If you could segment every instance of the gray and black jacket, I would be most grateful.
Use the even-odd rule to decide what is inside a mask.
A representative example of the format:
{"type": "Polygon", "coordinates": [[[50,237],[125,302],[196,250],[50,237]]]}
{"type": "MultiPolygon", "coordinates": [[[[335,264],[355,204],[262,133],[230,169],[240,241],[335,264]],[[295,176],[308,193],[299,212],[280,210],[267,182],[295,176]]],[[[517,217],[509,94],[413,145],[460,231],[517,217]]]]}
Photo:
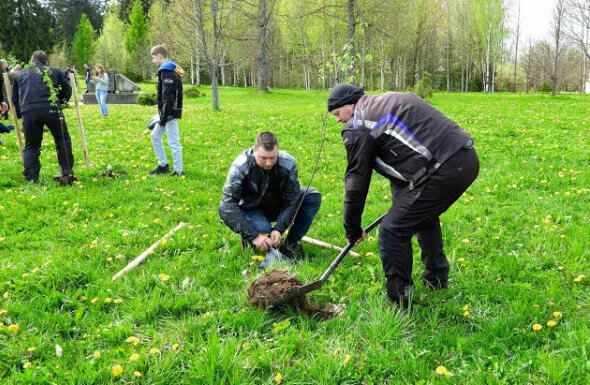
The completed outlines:
{"type": "Polygon", "coordinates": [[[414,94],[395,93],[391,92],[379,95],[364,95],[355,106],[353,118],[343,130],[342,135],[348,158],[348,164],[345,175],[344,224],[348,240],[357,239],[362,232],[360,225],[363,211],[373,169],[390,180],[396,190],[412,191],[427,180],[445,162],[460,149],[473,143],[471,137],[455,123],[414,94]]]}
{"type": "Polygon", "coordinates": [[[296,163],[294,157],[280,150],[277,163],[270,171],[266,171],[256,165],[252,149],[248,149],[238,156],[231,165],[223,189],[223,195],[219,210],[220,217],[226,225],[245,239],[251,241],[259,235],[246,219],[244,212],[256,209],[262,209],[269,217],[276,218],[276,224],[273,229],[283,233],[289,225],[296,210],[300,193],[300,188],[296,163]]]}

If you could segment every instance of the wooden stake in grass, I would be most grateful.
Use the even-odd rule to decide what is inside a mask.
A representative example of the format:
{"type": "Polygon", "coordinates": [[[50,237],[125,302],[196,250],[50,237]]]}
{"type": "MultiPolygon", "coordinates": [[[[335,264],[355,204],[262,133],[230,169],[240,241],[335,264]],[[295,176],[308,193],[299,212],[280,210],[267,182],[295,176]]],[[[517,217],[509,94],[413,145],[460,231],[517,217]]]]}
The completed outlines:
{"type": "MultiPolygon", "coordinates": [[[[323,241],[319,240],[306,236],[305,235],[302,239],[304,242],[320,247],[334,250],[341,251],[344,249],[340,247],[323,241]]],[[[360,256],[361,255],[351,250],[349,254],[356,257],[360,256]]]]}
{"type": "Polygon", "coordinates": [[[153,254],[156,249],[163,243],[170,239],[176,232],[186,225],[186,223],[180,222],[176,227],[172,229],[160,239],[154,243],[126,266],[112,277],[112,281],[114,281],[130,271],[136,267],[144,261],[149,255],[153,254]]]}
{"type": "Polygon", "coordinates": [[[8,102],[10,109],[10,114],[12,118],[13,124],[15,128],[15,132],[20,153],[22,159],[24,162],[23,153],[24,146],[23,143],[22,132],[19,121],[16,114],[16,109],[13,103],[12,96],[12,87],[10,79],[8,73],[3,73],[5,92],[8,102]]]}
{"type": "Polygon", "coordinates": [[[70,73],[69,78],[72,89],[72,94],[74,99],[74,103],[76,111],[80,132],[84,158],[86,166],[90,168],[90,163],[88,150],[85,130],[82,119],[80,111],[78,96],[77,88],[77,84],[74,73],[70,73]]]}

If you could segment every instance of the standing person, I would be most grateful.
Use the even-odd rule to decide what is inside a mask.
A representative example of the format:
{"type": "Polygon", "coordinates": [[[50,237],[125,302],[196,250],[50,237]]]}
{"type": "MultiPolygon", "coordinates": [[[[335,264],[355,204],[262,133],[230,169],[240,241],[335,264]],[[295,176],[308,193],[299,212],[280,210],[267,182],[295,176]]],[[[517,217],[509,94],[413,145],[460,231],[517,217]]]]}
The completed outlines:
{"type": "Polygon", "coordinates": [[[100,64],[95,64],[95,75],[94,79],[95,83],[95,93],[97,101],[99,105],[100,111],[102,116],[104,117],[108,116],[108,112],[107,101],[109,86],[109,76],[104,67],[100,64]]]}
{"type": "MultiPolygon", "coordinates": [[[[5,94],[4,78],[3,74],[8,72],[8,63],[4,60],[0,58],[0,119],[7,119],[8,117],[9,106],[8,105],[8,98],[5,94]]],[[[0,122],[0,133],[7,133],[11,132],[15,127],[11,125],[5,125],[0,122]]],[[[3,143],[0,139],[0,144],[4,144],[3,143]]]]}
{"type": "Polygon", "coordinates": [[[262,252],[280,246],[281,252],[289,258],[304,257],[300,241],[309,229],[321,203],[321,194],[314,189],[301,191],[295,159],[285,151],[280,151],[276,137],[271,132],[263,132],[257,135],[254,146],[241,153],[231,165],[223,190],[223,195],[219,210],[220,217],[229,228],[240,234],[244,243],[249,243],[262,252]],[[294,216],[293,224],[284,242],[280,240],[288,228],[294,216]],[[303,199],[298,210],[299,202],[303,199]]]}
{"type": "Polygon", "coordinates": [[[386,279],[387,294],[393,302],[403,307],[408,305],[413,287],[412,272],[412,235],[417,234],[425,270],[422,278],[425,284],[435,290],[448,287],[448,262],[443,250],[443,242],[439,218],[466,190],[478,176],[479,162],[470,135],[449,119],[414,94],[390,93],[379,95],[364,95],[363,89],[347,84],[340,84],[334,88],[328,100],[328,109],[344,127],[342,135],[347,154],[348,164],[345,175],[344,224],[347,239],[352,243],[360,241],[365,235],[361,227],[361,219],[373,170],[390,179],[393,195],[392,207],[381,223],[379,235],[380,252],[386,279]]]}
{"type": "Polygon", "coordinates": [[[85,87],[85,93],[88,93],[89,84],[92,78],[92,74],[90,68],[91,67],[87,64],[84,64],[85,78],[84,77],[85,87]]]}
{"type": "Polygon", "coordinates": [[[154,175],[165,174],[169,172],[169,166],[163,144],[162,136],[165,132],[168,138],[168,143],[172,153],[174,163],[172,176],[183,176],[183,164],[182,147],[180,142],[179,121],[182,117],[183,97],[182,77],[184,72],[179,66],[168,58],[168,50],[162,45],[156,45],[151,50],[152,62],[159,66],[157,74],[157,101],[158,105],[159,121],[152,130],[151,135],[152,144],[154,152],[159,163],[149,174],[154,175]]]}
{"type": "Polygon", "coordinates": [[[53,67],[49,67],[47,54],[42,51],[34,51],[31,60],[31,67],[21,71],[15,76],[13,87],[13,102],[16,108],[17,117],[23,118],[25,145],[23,155],[25,180],[32,182],[38,182],[41,165],[39,161],[44,126],[48,127],[54,139],[59,163],[61,168],[61,176],[55,178],[63,185],[71,185],[75,179],[73,175],[74,158],[72,152],[71,141],[61,109],[68,101],[71,95],[71,88],[69,82],[62,71],[53,67]]]}

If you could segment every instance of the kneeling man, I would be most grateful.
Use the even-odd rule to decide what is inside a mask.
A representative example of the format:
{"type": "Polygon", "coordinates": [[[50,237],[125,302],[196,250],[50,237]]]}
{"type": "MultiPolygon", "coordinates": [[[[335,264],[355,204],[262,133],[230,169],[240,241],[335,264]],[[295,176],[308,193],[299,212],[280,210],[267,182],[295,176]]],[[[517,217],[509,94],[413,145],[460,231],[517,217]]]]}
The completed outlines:
{"type": "Polygon", "coordinates": [[[271,132],[263,132],[257,135],[254,146],[240,154],[231,165],[223,190],[223,196],[219,211],[221,219],[235,232],[240,234],[244,243],[249,243],[262,252],[277,248],[286,256],[290,258],[303,257],[303,251],[299,242],[307,232],[320,206],[321,194],[314,189],[302,190],[299,185],[296,160],[286,152],[278,150],[278,141],[271,132]],[[290,229],[283,243],[282,238],[288,228],[290,229]],[[293,220],[293,226],[289,228],[293,220]]]}

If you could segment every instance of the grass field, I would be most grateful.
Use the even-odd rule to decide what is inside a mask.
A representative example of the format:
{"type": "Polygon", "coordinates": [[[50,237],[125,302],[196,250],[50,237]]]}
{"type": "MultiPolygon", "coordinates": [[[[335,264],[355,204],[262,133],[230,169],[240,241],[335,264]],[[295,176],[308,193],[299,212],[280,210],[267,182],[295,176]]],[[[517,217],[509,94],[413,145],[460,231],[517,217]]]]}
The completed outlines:
{"type": "MultiPolygon", "coordinates": [[[[433,293],[417,282],[416,295],[420,303],[410,314],[397,312],[386,300],[375,234],[357,248],[362,258],[347,257],[327,286],[310,297],[316,303],[345,303],[344,315],[324,322],[295,313],[266,313],[248,306],[243,269],[257,273],[251,253],[242,251],[238,237],[219,223],[217,209],[226,172],[235,155],[251,144],[257,131],[270,129],[278,135],[282,148],[297,157],[302,184],[307,184],[319,146],[319,134],[326,93],[279,90],[264,96],[254,90],[221,89],[222,113],[210,112],[210,91],[205,89],[206,97],[187,100],[181,127],[186,167],[185,179],[146,176],[155,164],[145,123],[155,108],[111,105],[111,116],[102,120],[95,105],[82,107],[93,167],[85,168],[73,109],[66,112],[74,142],[79,181],[71,188],[59,188],[51,178],[58,172],[54,145],[48,133],[43,147],[41,184],[25,184],[14,138],[4,135],[7,145],[0,146],[0,323],[0,384],[11,384],[586,384],[590,384],[590,250],[590,99],[582,96],[437,94],[431,102],[474,135],[481,162],[480,177],[463,198],[442,217],[446,251],[451,263],[451,288],[433,293]],[[179,221],[191,223],[138,268],[113,284],[111,276],[179,221]],[[123,176],[114,180],[98,176],[110,165],[123,176]],[[536,322],[543,328],[534,332],[536,322]]],[[[342,226],[342,178],[346,160],[337,124],[331,119],[326,140],[326,152],[313,185],[323,193],[323,204],[309,235],[337,244],[345,244],[342,226]]],[[[375,176],[363,219],[365,225],[389,208],[391,201],[388,182],[375,176]]],[[[318,277],[336,254],[307,246],[312,258],[291,268],[304,281],[318,277]]],[[[415,248],[415,275],[422,272],[419,251],[415,248]]]]}

